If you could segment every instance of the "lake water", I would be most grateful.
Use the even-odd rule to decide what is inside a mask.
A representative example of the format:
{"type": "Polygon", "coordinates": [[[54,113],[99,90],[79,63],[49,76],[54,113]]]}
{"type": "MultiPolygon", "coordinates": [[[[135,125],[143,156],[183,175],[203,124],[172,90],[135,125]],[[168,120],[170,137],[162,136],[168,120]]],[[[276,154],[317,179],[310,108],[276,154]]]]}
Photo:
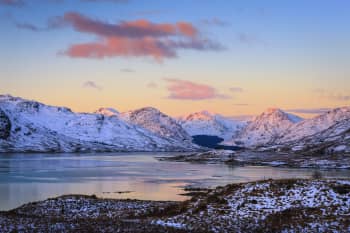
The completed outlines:
{"type": "MultiPolygon", "coordinates": [[[[233,167],[222,164],[196,164],[162,161],[158,161],[155,157],[175,155],[168,153],[95,153],[93,154],[0,154],[0,210],[6,210],[14,208],[28,202],[36,201],[65,194],[85,194],[108,198],[134,198],[148,200],[184,200],[189,198],[178,194],[183,193],[183,187],[188,185],[206,187],[213,187],[230,183],[244,182],[270,178],[309,178],[314,170],[308,169],[296,169],[255,166],[239,167],[233,167]]],[[[325,177],[349,178],[350,170],[330,170],[322,172],[325,177]]]]}

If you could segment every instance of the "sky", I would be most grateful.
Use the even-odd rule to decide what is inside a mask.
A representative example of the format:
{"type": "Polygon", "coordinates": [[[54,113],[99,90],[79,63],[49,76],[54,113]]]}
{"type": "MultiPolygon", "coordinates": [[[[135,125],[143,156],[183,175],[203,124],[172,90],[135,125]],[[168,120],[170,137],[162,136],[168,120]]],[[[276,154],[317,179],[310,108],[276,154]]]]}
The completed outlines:
{"type": "Polygon", "coordinates": [[[172,116],[184,115],[195,111],[206,110],[229,116],[259,114],[267,108],[276,107],[307,117],[323,112],[330,108],[350,105],[350,2],[346,0],[274,1],[239,0],[235,1],[218,0],[21,0],[0,0],[0,93],[36,100],[52,105],[69,107],[76,111],[90,112],[102,107],[112,107],[122,112],[147,106],[153,106],[172,116]]]}

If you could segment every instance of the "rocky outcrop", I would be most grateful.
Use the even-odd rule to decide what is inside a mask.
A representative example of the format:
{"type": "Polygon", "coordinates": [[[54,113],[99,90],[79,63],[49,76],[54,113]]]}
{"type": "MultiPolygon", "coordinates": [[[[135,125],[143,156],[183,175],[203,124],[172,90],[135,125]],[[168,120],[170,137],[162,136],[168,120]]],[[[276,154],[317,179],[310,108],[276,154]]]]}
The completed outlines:
{"type": "Polygon", "coordinates": [[[11,122],[10,120],[3,110],[0,109],[0,139],[6,139],[10,136],[11,126],[11,122]]]}

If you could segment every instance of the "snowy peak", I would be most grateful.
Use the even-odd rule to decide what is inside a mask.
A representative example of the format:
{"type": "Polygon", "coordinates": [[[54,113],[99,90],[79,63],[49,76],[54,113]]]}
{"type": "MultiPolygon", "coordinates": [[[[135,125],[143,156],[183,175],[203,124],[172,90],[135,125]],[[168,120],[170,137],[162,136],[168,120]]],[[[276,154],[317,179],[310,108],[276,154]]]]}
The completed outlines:
{"type": "Polygon", "coordinates": [[[122,118],[126,121],[144,128],[169,140],[192,141],[190,137],[176,120],[165,114],[161,112],[157,109],[152,107],[146,107],[132,111],[126,112],[121,114],[121,118],[122,118]]]}
{"type": "Polygon", "coordinates": [[[217,114],[210,113],[207,111],[199,111],[201,112],[192,113],[185,117],[180,118],[180,122],[182,126],[191,136],[200,135],[208,135],[221,137],[225,140],[229,139],[239,131],[245,124],[245,122],[231,119],[217,114]]]}
{"type": "Polygon", "coordinates": [[[98,110],[93,113],[100,114],[101,114],[108,117],[117,116],[119,116],[120,113],[115,109],[113,108],[99,108],[98,110]]]}
{"type": "Polygon", "coordinates": [[[270,143],[274,141],[284,132],[292,126],[298,122],[302,121],[302,118],[285,112],[280,109],[276,108],[270,108],[252,120],[237,136],[233,138],[233,144],[243,145],[248,147],[252,147],[264,145],[270,143]]]}
{"type": "Polygon", "coordinates": [[[193,113],[188,115],[188,116],[180,118],[183,119],[185,121],[209,121],[214,120],[215,115],[208,112],[209,111],[204,110],[202,111],[193,113]]]}
{"type": "MultiPolygon", "coordinates": [[[[303,120],[299,117],[291,114],[286,113],[279,109],[269,109],[260,115],[247,125],[239,135],[230,142],[233,144],[240,144],[249,147],[271,146],[274,145],[278,148],[293,148],[293,150],[305,150],[305,148],[321,147],[324,148],[334,148],[332,150],[336,150],[335,145],[343,146],[348,137],[346,133],[342,133],[342,136],[333,136],[340,132],[347,132],[350,128],[349,122],[350,118],[350,107],[343,107],[334,109],[313,118],[303,120]]],[[[341,147],[345,149],[349,147],[341,147]]]]}
{"type": "Polygon", "coordinates": [[[271,123],[279,123],[282,121],[289,121],[292,123],[296,123],[302,121],[303,119],[295,115],[287,113],[282,110],[278,108],[268,108],[267,110],[260,115],[256,117],[253,121],[267,121],[271,123]]]}

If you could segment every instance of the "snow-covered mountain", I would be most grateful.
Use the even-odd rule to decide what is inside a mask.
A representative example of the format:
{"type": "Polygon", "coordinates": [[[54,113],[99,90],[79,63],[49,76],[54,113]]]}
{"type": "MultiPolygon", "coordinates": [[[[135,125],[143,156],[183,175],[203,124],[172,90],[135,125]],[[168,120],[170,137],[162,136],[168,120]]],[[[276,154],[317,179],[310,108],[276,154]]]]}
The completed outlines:
{"type": "Polygon", "coordinates": [[[245,126],[246,122],[242,121],[235,120],[216,114],[209,113],[208,111],[203,111],[197,112],[184,117],[179,117],[179,122],[182,126],[191,136],[200,135],[208,135],[221,137],[225,140],[230,138],[241,130],[245,126]]]}
{"type": "Polygon", "coordinates": [[[43,152],[51,151],[56,152],[97,151],[174,151],[191,150],[195,147],[190,143],[184,143],[175,139],[170,141],[162,136],[144,128],[124,121],[116,115],[108,116],[101,114],[79,113],[74,113],[69,108],[49,106],[35,101],[31,101],[7,95],[0,95],[0,152],[38,151],[43,152]]]}
{"type": "Polygon", "coordinates": [[[238,144],[242,143],[244,146],[253,148],[260,147],[264,147],[287,151],[295,151],[309,153],[335,153],[340,151],[345,152],[349,150],[350,144],[350,138],[349,134],[350,128],[350,107],[343,107],[334,109],[316,117],[304,120],[294,115],[289,114],[277,109],[270,109],[258,116],[243,129],[229,144],[238,144]]]}
{"type": "Polygon", "coordinates": [[[350,153],[350,107],[337,108],[314,118],[304,120],[294,115],[284,112],[279,109],[269,109],[248,123],[227,118],[204,111],[191,114],[185,117],[176,120],[154,108],[148,107],[132,111],[121,113],[111,108],[101,108],[94,113],[76,113],[67,108],[50,106],[41,103],[7,95],[0,95],[0,152],[70,152],[93,151],[184,151],[200,149],[192,143],[191,136],[196,135],[212,135],[224,138],[226,145],[237,145],[252,148],[267,148],[288,151],[295,151],[309,153],[336,153],[341,152],[350,153]]]}
{"type": "Polygon", "coordinates": [[[316,117],[302,121],[294,125],[284,132],[279,139],[276,140],[271,148],[275,150],[292,151],[300,153],[315,154],[340,153],[350,153],[350,107],[343,107],[334,109],[316,117]]]}
{"type": "Polygon", "coordinates": [[[181,141],[184,143],[190,143],[192,139],[191,138],[176,120],[154,108],[150,107],[147,107],[139,109],[133,111],[125,112],[120,115],[121,118],[130,123],[144,128],[150,131],[167,139],[173,141],[171,140],[181,141]]]}
{"type": "Polygon", "coordinates": [[[234,137],[229,141],[225,144],[232,144],[241,145],[247,147],[254,147],[261,146],[275,142],[285,132],[294,125],[303,120],[303,119],[295,115],[290,114],[276,108],[271,108],[269,109],[253,119],[252,121],[247,124],[247,126],[234,137]]]}
{"type": "MultiPolygon", "coordinates": [[[[350,153],[350,118],[345,119],[341,119],[332,125],[328,128],[320,131],[316,133],[303,137],[293,141],[288,141],[279,145],[275,145],[274,148],[283,151],[291,151],[299,153],[313,154],[317,155],[324,154],[350,153]]],[[[316,119],[320,119],[321,116],[313,119],[306,122],[315,122],[316,119]]]]}
{"type": "Polygon", "coordinates": [[[295,124],[287,130],[284,133],[277,141],[277,143],[282,143],[286,142],[293,141],[315,134],[327,129],[332,126],[341,121],[346,119],[350,119],[350,107],[343,107],[341,108],[336,108],[320,115],[310,119],[307,119],[296,124],[295,124]]]}

